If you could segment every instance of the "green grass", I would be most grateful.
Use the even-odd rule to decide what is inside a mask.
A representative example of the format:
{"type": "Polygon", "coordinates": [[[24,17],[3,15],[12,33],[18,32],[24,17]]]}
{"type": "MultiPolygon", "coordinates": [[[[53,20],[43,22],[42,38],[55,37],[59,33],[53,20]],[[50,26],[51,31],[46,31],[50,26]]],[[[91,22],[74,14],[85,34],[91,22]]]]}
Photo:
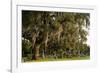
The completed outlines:
{"type": "Polygon", "coordinates": [[[28,62],[43,62],[56,61],[64,61],[77,60],[89,60],[90,58],[90,56],[87,56],[83,57],[78,57],[66,58],[57,59],[51,58],[43,59],[35,60],[25,61],[28,62]]]}

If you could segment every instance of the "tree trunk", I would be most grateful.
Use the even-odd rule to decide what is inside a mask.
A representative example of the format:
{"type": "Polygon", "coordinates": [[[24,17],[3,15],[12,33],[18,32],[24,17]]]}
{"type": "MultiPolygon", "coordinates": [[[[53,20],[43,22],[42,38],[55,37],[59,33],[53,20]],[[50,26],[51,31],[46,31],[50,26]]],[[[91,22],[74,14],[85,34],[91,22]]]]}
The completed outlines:
{"type": "Polygon", "coordinates": [[[35,60],[39,60],[39,55],[40,57],[39,52],[40,45],[37,45],[35,49],[35,55],[34,56],[35,60]]]}
{"type": "Polygon", "coordinates": [[[78,50],[78,57],[80,57],[81,53],[80,55],[80,50],[78,50]]]}
{"type": "Polygon", "coordinates": [[[36,49],[39,50],[36,48],[35,47],[36,43],[36,39],[39,33],[40,32],[34,33],[33,31],[32,36],[32,52],[33,50],[32,56],[33,54],[32,58],[33,60],[36,59],[36,55],[35,57],[37,51],[36,50],[36,49]]]}
{"type": "Polygon", "coordinates": [[[48,40],[48,32],[47,32],[44,39],[45,39],[44,44],[45,48],[44,49],[45,57],[44,55],[45,59],[47,56],[47,52],[48,40]]]}
{"type": "Polygon", "coordinates": [[[45,58],[45,54],[43,53],[45,53],[43,48],[42,51],[42,58],[44,59],[45,58]]]}
{"type": "Polygon", "coordinates": [[[35,59],[34,54],[35,51],[34,48],[36,40],[36,34],[34,33],[32,33],[32,54],[31,52],[33,61],[35,59]]]}

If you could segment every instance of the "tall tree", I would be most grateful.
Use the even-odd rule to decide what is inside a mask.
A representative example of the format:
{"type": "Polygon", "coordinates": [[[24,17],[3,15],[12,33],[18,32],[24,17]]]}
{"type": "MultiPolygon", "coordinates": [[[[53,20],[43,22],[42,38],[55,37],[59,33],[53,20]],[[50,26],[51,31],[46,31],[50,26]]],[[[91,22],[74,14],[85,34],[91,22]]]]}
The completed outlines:
{"type": "MultiPolygon", "coordinates": [[[[79,57],[80,55],[80,50],[84,48],[84,44],[86,44],[87,38],[89,27],[90,22],[89,20],[90,18],[89,13],[80,13],[64,12],[53,12],[37,11],[22,11],[22,37],[25,39],[29,40],[32,44],[32,49],[33,53],[32,51],[33,58],[31,59],[38,60],[42,55],[42,58],[47,58],[48,55],[52,55],[56,57],[56,58],[60,55],[63,59],[64,55],[70,54],[68,55],[72,56],[70,55],[74,53],[70,52],[73,50],[76,51],[77,49],[79,57]],[[69,50],[68,51],[68,52],[65,51],[69,50]]],[[[85,46],[86,48],[86,45],[85,46]]]]}

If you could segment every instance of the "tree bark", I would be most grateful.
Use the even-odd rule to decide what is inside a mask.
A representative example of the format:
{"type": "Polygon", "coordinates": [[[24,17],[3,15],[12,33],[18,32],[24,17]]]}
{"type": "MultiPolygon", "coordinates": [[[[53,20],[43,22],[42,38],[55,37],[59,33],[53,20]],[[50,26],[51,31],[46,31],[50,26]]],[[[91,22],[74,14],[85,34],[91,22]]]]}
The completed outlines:
{"type": "Polygon", "coordinates": [[[39,52],[40,45],[37,45],[35,49],[35,60],[39,60],[39,55],[40,57],[39,52]]]}
{"type": "Polygon", "coordinates": [[[35,33],[32,33],[32,46],[33,52],[32,56],[33,54],[32,59],[35,60],[37,59],[36,55],[37,56],[39,48],[34,46],[36,45],[36,39],[39,33],[39,32],[35,33]]]}

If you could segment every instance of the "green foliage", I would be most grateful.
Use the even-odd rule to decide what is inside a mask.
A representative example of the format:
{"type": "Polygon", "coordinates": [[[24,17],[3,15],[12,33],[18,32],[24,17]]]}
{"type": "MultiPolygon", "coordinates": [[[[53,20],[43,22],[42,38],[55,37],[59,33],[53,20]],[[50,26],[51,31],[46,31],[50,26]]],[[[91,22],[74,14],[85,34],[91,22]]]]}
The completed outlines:
{"type": "Polygon", "coordinates": [[[23,40],[22,41],[22,56],[24,57],[28,56],[28,53],[31,53],[32,49],[31,51],[32,47],[32,44],[29,40],[25,39],[23,40]]]}
{"type": "Polygon", "coordinates": [[[28,49],[30,49],[32,47],[32,43],[28,40],[22,40],[22,42],[23,48],[28,49]]]}

